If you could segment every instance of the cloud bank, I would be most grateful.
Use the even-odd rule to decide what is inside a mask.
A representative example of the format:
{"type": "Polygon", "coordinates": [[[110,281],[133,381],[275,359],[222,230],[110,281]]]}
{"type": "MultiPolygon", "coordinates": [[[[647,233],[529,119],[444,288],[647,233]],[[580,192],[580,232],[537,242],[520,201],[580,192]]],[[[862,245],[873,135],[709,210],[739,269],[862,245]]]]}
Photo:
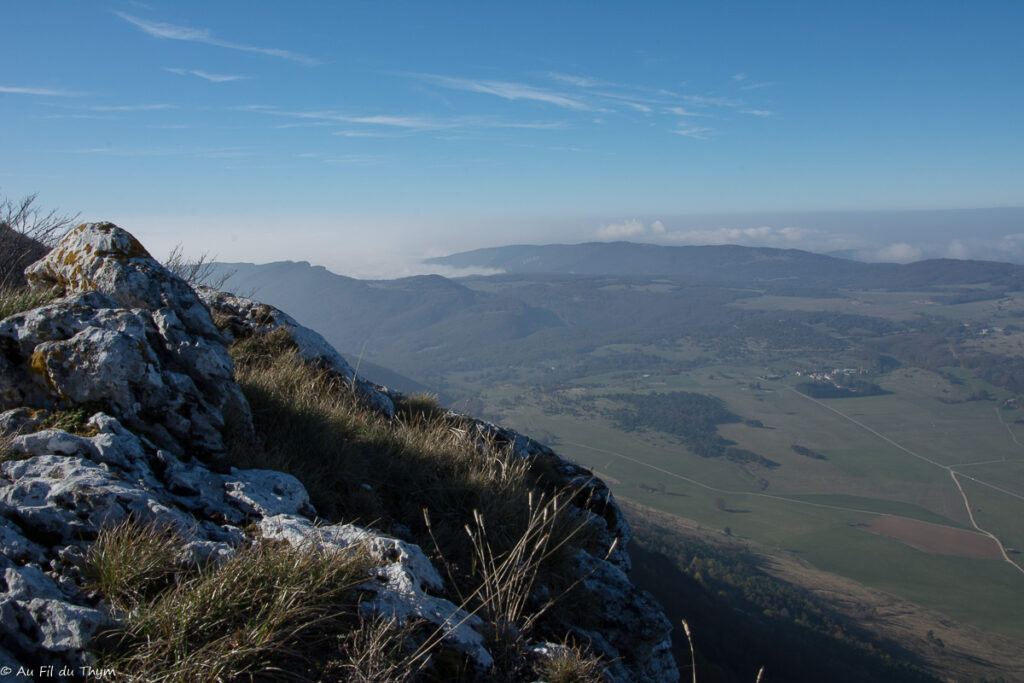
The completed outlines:
{"type": "Polygon", "coordinates": [[[734,245],[806,250],[869,262],[907,263],[929,259],[969,259],[1024,263],[1024,231],[1005,231],[1016,224],[1024,226],[1024,209],[989,210],[957,212],[885,212],[866,214],[855,212],[787,217],[796,224],[770,224],[771,216],[673,216],[657,218],[638,218],[598,224],[589,235],[600,240],[627,240],[667,245],[734,245]],[[965,231],[961,223],[972,226],[973,231],[965,231]]]}

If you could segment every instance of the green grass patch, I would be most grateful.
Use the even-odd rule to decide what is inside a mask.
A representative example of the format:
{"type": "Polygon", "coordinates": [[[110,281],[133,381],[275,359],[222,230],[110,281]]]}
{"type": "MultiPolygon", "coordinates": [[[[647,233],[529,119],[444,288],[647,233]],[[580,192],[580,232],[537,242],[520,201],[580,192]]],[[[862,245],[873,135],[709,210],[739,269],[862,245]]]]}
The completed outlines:
{"type": "Polygon", "coordinates": [[[873,512],[880,514],[900,516],[936,524],[966,529],[970,529],[969,525],[964,524],[938,514],[921,506],[899,501],[859,496],[836,494],[787,494],[786,498],[873,512]]]}
{"type": "Polygon", "coordinates": [[[895,541],[850,527],[814,532],[791,539],[788,548],[821,569],[846,576],[872,587],[898,594],[919,604],[939,611],[953,618],[986,630],[998,632],[1016,638],[1024,638],[1024,622],[1019,618],[1024,611],[1024,593],[1020,590],[1021,574],[1005,563],[997,560],[983,560],[925,553],[895,541]]]}

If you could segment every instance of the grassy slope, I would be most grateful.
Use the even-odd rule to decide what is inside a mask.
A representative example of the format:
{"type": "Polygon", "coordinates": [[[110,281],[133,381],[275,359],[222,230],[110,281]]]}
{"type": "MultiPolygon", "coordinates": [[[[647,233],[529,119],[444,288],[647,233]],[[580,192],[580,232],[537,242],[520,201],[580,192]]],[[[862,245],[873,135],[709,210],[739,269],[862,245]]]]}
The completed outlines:
{"type": "MultiPolygon", "coordinates": [[[[526,649],[526,636],[560,640],[566,635],[551,631],[543,618],[551,604],[533,599],[534,582],[543,582],[554,602],[572,587],[566,578],[567,542],[590,548],[595,540],[583,530],[584,519],[564,502],[574,491],[564,491],[544,464],[513,456],[508,446],[476,434],[464,418],[447,415],[432,399],[412,398],[397,402],[395,419],[388,419],[360,402],[349,384],[300,360],[286,334],[276,333],[237,342],[232,348],[237,378],[251,405],[259,442],[235,443],[231,461],[239,467],[267,467],[291,473],[304,483],[325,524],[353,520],[417,541],[448,579],[445,597],[484,619],[478,627],[497,663],[482,679],[533,680],[551,668],[600,670],[601,664],[580,648],[567,650],[556,662],[541,660],[526,649]]],[[[205,567],[182,565],[175,558],[176,541],[167,529],[126,526],[104,531],[85,565],[91,584],[123,617],[123,627],[99,645],[99,662],[140,680],[269,679],[282,670],[299,680],[408,681],[425,674],[445,680],[478,680],[461,656],[445,649],[439,633],[427,623],[406,625],[361,617],[358,604],[371,562],[362,548],[336,552],[299,552],[282,543],[260,542],[222,563],[205,567]]]]}

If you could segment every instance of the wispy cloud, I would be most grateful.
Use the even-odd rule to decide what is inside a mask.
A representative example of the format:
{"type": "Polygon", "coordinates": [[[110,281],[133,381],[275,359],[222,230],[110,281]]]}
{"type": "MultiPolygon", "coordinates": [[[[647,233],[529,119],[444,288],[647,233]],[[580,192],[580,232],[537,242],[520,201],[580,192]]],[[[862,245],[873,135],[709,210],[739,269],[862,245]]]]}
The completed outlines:
{"type": "Polygon", "coordinates": [[[651,113],[653,109],[649,106],[641,103],[629,101],[623,101],[622,104],[627,107],[644,113],[651,113]]]}
{"type": "Polygon", "coordinates": [[[199,158],[231,158],[251,155],[251,149],[247,147],[218,147],[206,148],[184,147],[131,147],[105,146],[103,147],[83,148],[70,151],[79,154],[94,154],[124,157],[154,157],[187,156],[199,158]]]}
{"type": "Polygon", "coordinates": [[[83,96],[89,94],[84,92],[41,87],[0,86],[0,93],[33,95],[40,96],[71,97],[83,96]]]}
{"type": "Polygon", "coordinates": [[[353,155],[345,155],[323,159],[323,163],[331,164],[371,165],[383,163],[383,159],[380,156],[352,154],[353,155]]]}
{"type": "Polygon", "coordinates": [[[297,122],[281,124],[274,126],[275,129],[289,129],[294,128],[317,127],[329,127],[335,125],[330,122],[326,121],[305,121],[301,122],[297,122]]]}
{"type": "Polygon", "coordinates": [[[342,130],[331,132],[332,135],[337,136],[355,138],[370,138],[395,137],[395,134],[380,131],[358,130],[342,130]]]}
{"type": "Polygon", "coordinates": [[[450,89],[489,94],[511,101],[520,100],[535,101],[575,110],[588,110],[593,109],[580,99],[570,94],[552,91],[521,83],[496,80],[475,79],[429,74],[414,74],[409,75],[426,82],[450,89]]]}
{"type": "Polygon", "coordinates": [[[44,116],[43,119],[67,119],[90,120],[112,120],[118,118],[110,115],[94,114],[70,114],[55,114],[44,116]]]}
{"type": "Polygon", "coordinates": [[[425,130],[439,129],[453,127],[453,124],[426,117],[399,115],[377,115],[365,116],[353,115],[331,110],[318,110],[304,111],[279,109],[273,106],[265,105],[250,105],[241,109],[276,116],[307,119],[311,121],[356,124],[425,130]]]}
{"type": "Polygon", "coordinates": [[[771,87],[777,84],[774,82],[760,82],[756,83],[753,83],[741,86],[740,90],[752,90],[771,87]]]}
{"type": "Polygon", "coordinates": [[[165,67],[164,69],[169,72],[180,75],[192,75],[215,83],[245,80],[250,79],[252,76],[215,74],[200,70],[189,70],[181,68],[177,68],[165,67]]]}
{"type": "Polygon", "coordinates": [[[666,104],[666,97],[677,97],[668,90],[655,89],[642,85],[619,83],[595,78],[578,76],[549,71],[547,78],[572,85],[585,90],[587,97],[605,102],[612,105],[621,105],[634,110],[652,114],[655,106],[661,106],[666,104]],[[618,90],[626,92],[613,92],[613,90],[618,90]]]}
{"type": "Polygon", "coordinates": [[[648,113],[653,111],[653,105],[662,105],[664,100],[660,100],[646,97],[639,97],[632,94],[626,95],[604,91],[592,93],[594,97],[604,100],[605,104],[616,105],[622,105],[628,108],[648,113]]]}
{"type": "Polygon", "coordinates": [[[747,78],[745,74],[743,73],[737,73],[731,76],[732,80],[739,82],[743,81],[747,78]]]}
{"type": "Polygon", "coordinates": [[[669,131],[675,134],[702,140],[705,140],[717,134],[717,130],[706,127],[691,127],[693,128],[680,129],[669,131]]]}
{"type": "Polygon", "coordinates": [[[374,115],[358,115],[331,110],[313,110],[309,111],[285,110],[269,105],[249,105],[242,110],[276,116],[306,119],[310,125],[335,123],[364,125],[372,127],[368,131],[356,130],[339,131],[333,134],[351,137],[368,137],[379,136],[373,128],[394,129],[414,131],[436,131],[466,128],[550,129],[564,128],[564,124],[557,122],[508,121],[501,119],[468,116],[464,117],[440,118],[425,116],[378,114],[374,115]]]}
{"type": "Polygon", "coordinates": [[[769,110],[755,109],[748,109],[744,110],[741,110],[741,113],[753,115],[761,117],[766,117],[773,116],[775,113],[769,110]]]}
{"type": "Polygon", "coordinates": [[[85,110],[99,112],[121,112],[144,111],[149,111],[173,109],[178,107],[168,104],[140,104],[138,105],[94,105],[81,107],[85,110]]]}
{"type": "Polygon", "coordinates": [[[623,84],[595,78],[579,76],[555,72],[549,72],[547,75],[550,79],[569,84],[582,88],[587,88],[630,87],[623,84]]]}
{"type": "Polygon", "coordinates": [[[116,15],[147,34],[157,38],[200,43],[234,50],[261,54],[293,61],[308,66],[314,66],[323,63],[318,60],[309,56],[283,49],[259,47],[225,40],[217,38],[208,29],[199,29],[167,23],[149,21],[115,10],[116,15]]]}
{"type": "Polygon", "coordinates": [[[682,107],[668,107],[665,111],[672,114],[679,116],[688,117],[698,117],[707,116],[707,114],[700,113],[692,111],[682,107]]]}
{"type": "Polygon", "coordinates": [[[690,95],[686,95],[681,97],[688,105],[700,107],[705,106],[732,107],[742,106],[743,100],[735,98],[716,96],[690,95]]]}

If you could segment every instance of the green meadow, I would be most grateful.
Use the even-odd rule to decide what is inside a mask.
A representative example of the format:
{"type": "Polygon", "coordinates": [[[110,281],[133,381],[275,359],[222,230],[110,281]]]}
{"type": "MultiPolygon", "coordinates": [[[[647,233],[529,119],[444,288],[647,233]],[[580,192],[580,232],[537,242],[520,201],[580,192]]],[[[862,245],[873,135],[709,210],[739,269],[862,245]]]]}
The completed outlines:
{"type": "MultiPolygon", "coordinates": [[[[794,389],[802,378],[791,375],[766,381],[764,367],[727,364],[668,374],[653,372],[606,372],[573,379],[571,386],[547,395],[528,385],[506,384],[483,392],[485,405],[498,405],[501,421],[526,433],[547,435],[555,451],[595,469],[619,495],[738,537],[793,552],[819,568],[892,593],[971,625],[1024,639],[1024,575],[1005,562],[922,552],[898,541],[864,531],[860,526],[881,515],[893,515],[961,529],[972,529],[965,505],[947,467],[1007,490],[1007,494],[960,476],[978,524],[1014,550],[1024,548],[1024,533],[1019,522],[1023,515],[1024,449],[1012,439],[1023,427],[1000,413],[999,404],[1008,394],[991,385],[986,386],[994,400],[963,400],[979,383],[954,384],[939,373],[910,368],[887,373],[879,383],[890,393],[871,397],[813,400],[794,389]],[[607,397],[623,393],[664,393],[684,390],[720,398],[742,421],[719,425],[719,435],[778,464],[775,468],[696,456],[678,436],[649,430],[623,431],[607,416],[616,403],[607,397]],[[794,451],[795,444],[820,455],[815,459],[794,451]]],[[[633,349],[657,355],[655,346],[633,349]]]]}

